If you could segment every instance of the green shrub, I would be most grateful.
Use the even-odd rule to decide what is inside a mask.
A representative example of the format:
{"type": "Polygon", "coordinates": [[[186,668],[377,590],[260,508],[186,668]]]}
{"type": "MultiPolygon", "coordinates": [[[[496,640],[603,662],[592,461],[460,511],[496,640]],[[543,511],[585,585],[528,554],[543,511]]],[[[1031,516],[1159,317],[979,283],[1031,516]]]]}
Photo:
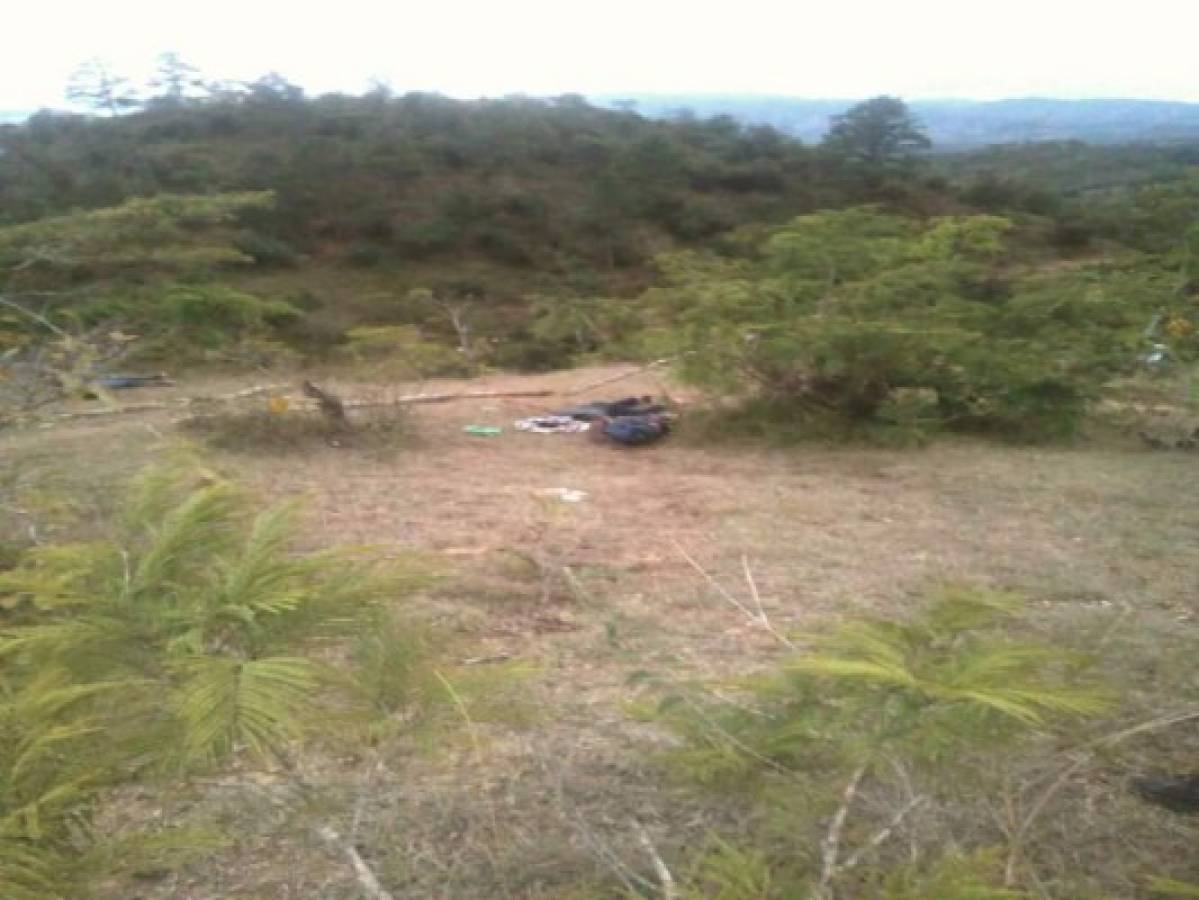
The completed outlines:
{"type": "MultiPolygon", "coordinates": [[[[999,268],[1009,221],[989,216],[949,217],[920,222],[862,208],[799,217],[740,254],[722,257],[685,253],[662,258],[665,286],[651,289],[643,299],[655,318],[654,339],[660,352],[681,355],[681,373],[691,381],[774,408],[775,418],[814,423],[832,417],[851,422],[886,424],[893,415],[934,428],[985,432],[1024,439],[1058,439],[1072,433],[1108,378],[1134,363],[1153,311],[1170,307],[1169,274],[1150,265],[1088,269],[1013,278],[999,268]],[[914,418],[899,397],[928,397],[914,418]]],[[[1171,345],[1183,350],[1194,337],[1171,337],[1171,345]]]]}
{"type": "Polygon", "coordinates": [[[946,856],[943,843],[927,848],[941,863],[897,868],[885,854],[867,859],[842,846],[841,862],[852,857],[854,865],[829,869],[827,835],[833,830],[847,842],[881,830],[895,813],[855,799],[867,790],[887,798],[909,793],[912,812],[921,802],[944,803],[965,797],[976,806],[981,792],[1003,789],[993,771],[1001,756],[1009,757],[1058,724],[1093,716],[1109,707],[1108,693],[1088,673],[1089,659],[1020,636],[1019,599],[984,589],[950,587],[933,594],[920,612],[906,620],[857,617],[801,638],[796,653],[771,672],[742,679],[739,691],[722,690],[718,697],[677,690],[666,693],[653,716],[673,730],[682,744],[666,754],[674,769],[712,786],[729,788],[760,825],[754,835],[752,853],[718,841],[700,861],[696,884],[709,886],[694,895],[732,898],[825,896],[832,881],[846,886],[845,896],[1003,898],[1022,896],[1000,888],[1004,876],[985,845],[963,847],[969,857],[946,856]],[[845,825],[850,817],[875,817],[868,824],[845,825]]]}
{"type": "MultiPolygon", "coordinates": [[[[0,575],[0,605],[6,620],[0,639],[0,669],[6,688],[0,707],[0,880],[5,897],[79,898],[88,878],[169,836],[134,835],[123,852],[91,825],[104,789],[120,783],[218,767],[233,758],[287,761],[289,749],[321,720],[357,707],[367,719],[375,715],[317,657],[334,641],[357,632],[380,601],[402,595],[418,583],[413,570],[381,568],[368,559],[331,553],[298,555],[292,551],[295,508],[279,507],[257,512],[252,498],[210,473],[163,470],[146,476],[110,539],[89,543],[40,546],[27,552],[17,567],[0,575]]],[[[196,835],[181,831],[176,843],[194,848],[196,835]]]]}
{"type": "Polygon", "coordinates": [[[357,362],[370,364],[389,373],[417,377],[464,375],[470,374],[472,368],[469,361],[456,349],[424,337],[418,327],[409,325],[392,326],[364,326],[352,329],[346,333],[344,343],[338,351],[343,358],[357,362]]]}
{"type": "Polygon", "coordinates": [[[249,230],[239,233],[234,241],[235,248],[259,264],[286,267],[296,266],[301,260],[301,255],[291,245],[279,238],[256,231],[249,230]]]}

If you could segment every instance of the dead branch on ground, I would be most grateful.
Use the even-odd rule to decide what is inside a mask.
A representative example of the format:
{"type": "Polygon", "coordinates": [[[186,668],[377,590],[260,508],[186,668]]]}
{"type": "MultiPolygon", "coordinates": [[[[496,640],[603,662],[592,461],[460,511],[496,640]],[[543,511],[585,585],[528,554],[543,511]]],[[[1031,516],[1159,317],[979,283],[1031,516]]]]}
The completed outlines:
{"type": "MultiPolygon", "coordinates": [[[[201,407],[213,404],[234,402],[262,394],[287,389],[288,385],[274,384],[255,386],[228,394],[208,397],[203,396],[180,398],[174,400],[62,412],[55,414],[54,418],[64,420],[193,407],[201,407]]],[[[461,400],[527,398],[554,396],[555,392],[548,390],[529,390],[525,391],[467,391],[437,394],[423,394],[403,395],[389,400],[373,401],[342,400],[343,409],[359,409],[383,407],[439,403],[461,400]]],[[[296,402],[298,408],[318,408],[318,400],[296,402]]]]}
{"type": "Polygon", "coordinates": [[[868,769],[868,765],[862,764],[854,771],[844,789],[841,803],[830,821],[827,833],[821,842],[821,851],[822,867],[820,877],[812,895],[815,900],[829,900],[833,897],[832,880],[838,869],[838,859],[842,834],[849,811],[855,799],[860,784],[868,769]]]}
{"type": "Polygon", "coordinates": [[[317,829],[318,835],[333,848],[344,854],[349,860],[359,884],[363,891],[370,900],[394,900],[393,895],[383,888],[374,872],[351,843],[345,840],[330,825],[324,825],[317,829]]]}
{"type": "Polygon", "coordinates": [[[662,900],[677,900],[678,896],[673,876],[658,852],[644,826],[640,823],[634,820],[633,824],[639,842],[650,858],[653,865],[660,884],[662,900]]]}

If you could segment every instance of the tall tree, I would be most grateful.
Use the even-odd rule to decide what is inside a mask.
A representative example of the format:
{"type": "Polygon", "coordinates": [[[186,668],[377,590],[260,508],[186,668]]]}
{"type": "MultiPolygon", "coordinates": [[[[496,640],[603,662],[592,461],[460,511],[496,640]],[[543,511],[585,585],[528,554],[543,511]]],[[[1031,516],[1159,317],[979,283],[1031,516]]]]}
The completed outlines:
{"type": "Polygon", "coordinates": [[[294,103],[304,100],[304,93],[301,87],[290,82],[277,72],[272,71],[253,82],[246,85],[249,92],[248,98],[250,102],[261,103],[294,103]]]}
{"type": "Polygon", "coordinates": [[[66,97],[73,102],[79,103],[104,111],[115,117],[125,110],[136,108],[140,102],[136,91],[127,79],[112,72],[103,60],[94,58],[82,64],[71,76],[66,89],[66,97]]]}
{"type": "Polygon", "coordinates": [[[857,104],[841,115],[834,117],[832,126],[823,141],[823,147],[848,159],[874,167],[882,167],[908,162],[919,153],[930,148],[931,143],[918,120],[912,115],[903,101],[895,97],[881,96],[857,104]]]}
{"type": "Polygon", "coordinates": [[[150,87],[159,91],[152,100],[163,105],[177,106],[196,96],[198,92],[207,92],[206,82],[200,77],[198,69],[184,61],[177,52],[162,53],[159,58],[155,76],[149,82],[150,87]]]}

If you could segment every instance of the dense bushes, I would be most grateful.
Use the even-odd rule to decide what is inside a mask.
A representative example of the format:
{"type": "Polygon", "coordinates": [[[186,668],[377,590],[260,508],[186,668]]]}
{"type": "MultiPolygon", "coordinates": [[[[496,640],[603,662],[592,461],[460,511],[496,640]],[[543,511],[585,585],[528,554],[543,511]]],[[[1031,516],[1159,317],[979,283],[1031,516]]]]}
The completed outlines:
{"type": "MultiPolygon", "coordinates": [[[[663,258],[664,285],[650,290],[644,298],[656,317],[658,345],[681,356],[683,374],[697,383],[756,402],[758,409],[784,421],[816,423],[903,424],[925,430],[943,428],[1039,439],[1070,435],[1108,377],[1132,366],[1145,345],[1144,329],[1156,311],[1179,306],[1169,289],[1170,274],[1149,264],[1021,274],[1004,265],[1009,220],[987,216],[945,217],[922,221],[857,208],[800,217],[731,258],[692,253],[663,258]]],[[[1191,337],[1178,336],[1178,350],[1188,350],[1191,337]]]]}

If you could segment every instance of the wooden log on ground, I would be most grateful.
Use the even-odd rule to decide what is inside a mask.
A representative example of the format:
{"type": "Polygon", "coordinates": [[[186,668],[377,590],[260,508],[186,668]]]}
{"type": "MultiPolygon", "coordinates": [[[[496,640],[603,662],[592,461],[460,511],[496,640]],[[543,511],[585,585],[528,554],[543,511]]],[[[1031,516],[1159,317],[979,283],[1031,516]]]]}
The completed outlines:
{"type": "MultiPolygon", "coordinates": [[[[232,402],[286,389],[290,385],[276,384],[255,386],[223,395],[179,398],[175,400],[60,412],[53,415],[54,419],[66,420],[191,407],[199,407],[232,402]]],[[[385,400],[340,400],[342,410],[353,409],[451,402],[459,400],[534,398],[554,396],[557,392],[545,389],[517,391],[465,391],[436,394],[419,394],[405,395],[385,400]]],[[[296,408],[322,408],[319,400],[296,402],[296,408]]]]}

